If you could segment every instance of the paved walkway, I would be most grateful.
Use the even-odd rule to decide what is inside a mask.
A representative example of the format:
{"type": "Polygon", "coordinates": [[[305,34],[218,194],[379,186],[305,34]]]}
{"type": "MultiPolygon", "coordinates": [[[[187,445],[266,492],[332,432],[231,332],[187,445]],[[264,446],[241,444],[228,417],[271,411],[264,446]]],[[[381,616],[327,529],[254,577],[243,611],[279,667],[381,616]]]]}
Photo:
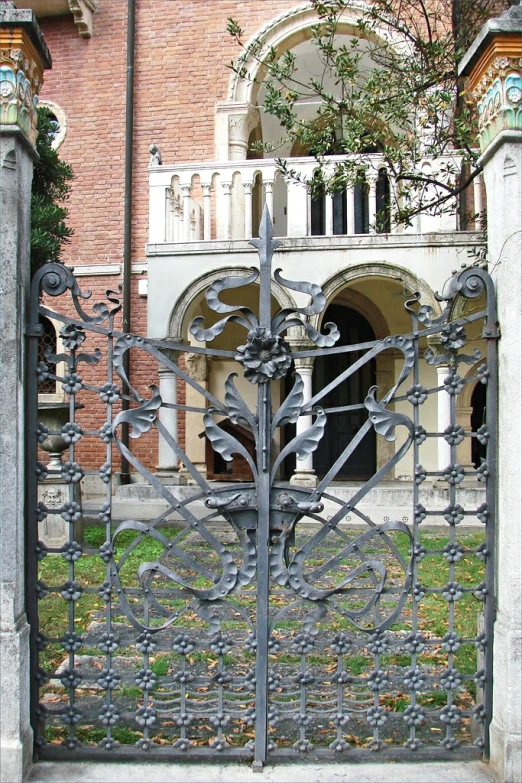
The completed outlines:
{"type": "Polygon", "coordinates": [[[219,766],[215,764],[184,765],[148,763],[41,762],[35,765],[26,783],[384,783],[469,783],[495,783],[485,763],[477,762],[445,762],[393,763],[384,764],[370,763],[323,765],[296,765],[267,766],[262,773],[254,773],[248,765],[226,764],[219,766]]]}

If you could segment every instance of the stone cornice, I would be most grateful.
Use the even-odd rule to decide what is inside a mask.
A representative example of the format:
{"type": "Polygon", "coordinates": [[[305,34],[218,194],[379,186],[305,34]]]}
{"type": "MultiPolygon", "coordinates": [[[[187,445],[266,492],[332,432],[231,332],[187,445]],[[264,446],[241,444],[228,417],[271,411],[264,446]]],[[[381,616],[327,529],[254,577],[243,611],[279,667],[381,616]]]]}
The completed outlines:
{"type": "Polygon", "coordinates": [[[483,154],[499,135],[506,131],[522,132],[522,6],[513,6],[496,19],[489,20],[478,36],[460,65],[459,72],[462,76],[468,77],[467,91],[477,108],[480,150],[483,154]]]}
{"type": "Polygon", "coordinates": [[[41,63],[42,70],[52,68],[52,58],[42,33],[33,12],[29,9],[17,9],[8,3],[0,4],[0,31],[5,33],[10,30],[14,31],[16,29],[19,31],[23,29],[33,44],[33,50],[41,63]]]}
{"type": "MultiPolygon", "coordinates": [[[[459,65],[458,71],[460,76],[469,77],[482,67],[488,67],[480,65],[481,59],[494,40],[511,39],[521,41],[522,33],[522,6],[511,6],[498,18],[488,20],[472,44],[459,65]]],[[[503,56],[514,56],[505,52],[503,56]]]]}

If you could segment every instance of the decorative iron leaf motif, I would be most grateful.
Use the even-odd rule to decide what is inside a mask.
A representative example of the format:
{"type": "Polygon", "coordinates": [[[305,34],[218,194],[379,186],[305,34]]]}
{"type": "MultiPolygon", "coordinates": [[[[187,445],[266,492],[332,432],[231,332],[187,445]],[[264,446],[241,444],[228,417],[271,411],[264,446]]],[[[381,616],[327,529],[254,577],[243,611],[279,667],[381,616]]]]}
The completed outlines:
{"type": "Polygon", "coordinates": [[[228,377],[225,383],[225,402],[230,420],[234,423],[246,427],[252,431],[255,431],[256,425],[254,417],[237,390],[234,383],[234,378],[237,377],[237,373],[231,373],[228,377]]]}
{"type": "Polygon", "coordinates": [[[117,427],[124,422],[128,422],[132,429],[129,435],[132,438],[138,438],[150,429],[157,417],[158,411],[162,404],[162,400],[157,387],[152,384],[151,388],[153,395],[151,399],[140,406],[129,410],[120,412],[115,419],[112,427],[113,435],[117,427]]]}
{"type": "Polygon", "coordinates": [[[214,311],[220,313],[232,313],[238,310],[247,314],[252,326],[257,324],[257,320],[251,310],[246,307],[235,305],[228,305],[224,303],[219,299],[219,294],[223,291],[248,286],[257,280],[259,276],[258,270],[253,269],[251,274],[246,277],[241,276],[221,278],[215,281],[210,285],[205,294],[208,305],[214,311]]]}
{"type": "Polygon", "coordinates": [[[319,347],[332,347],[341,335],[335,324],[330,322],[325,324],[328,334],[322,334],[318,331],[306,320],[291,316],[299,314],[306,317],[319,314],[326,308],[326,298],[322,290],[317,284],[305,282],[287,280],[280,275],[281,269],[275,269],[273,278],[281,285],[289,289],[302,293],[308,294],[311,298],[310,304],[305,307],[286,308],[280,311],[272,320],[272,329],[276,335],[294,326],[305,329],[308,337],[319,347]]]}
{"type": "Polygon", "coordinates": [[[190,333],[199,341],[204,342],[210,342],[222,333],[229,322],[238,324],[248,329],[250,328],[249,322],[237,314],[233,314],[225,317],[214,324],[212,327],[204,328],[205,318],[202,316],[197,316],[193,321],[189,328],[190,333]]]}
{"type": "Polygon", "coordinates": [[[291,453],[296,453],[299,460],[303,460],[317,449],[320,442],[324,434],[327,419],[326,414],[322,408],[317,407],[313,409],[312,413],[316,415],[316,419],[312,426],[305,430],[290,441],[280,453],[275,462],[272,471],[272,476],[274,476],[278,467],[285,458],[291,453]]]}
{"type": "Polygon", "coordinates": [[[222,456],[225,461],[231,461],[234,453],[239,454],[246,459],[252,470],[255,476],[257,473],[256,467],[250,455],[244,446],[231,434],[227,432],[216,423],[213,418],[213,414],[218,412],[209,407],[203,417],[206,435],[209,439],[214,450],[222,456]]]}
{"type": "Polygon", "coordinates": [[[294,446],[292,450],[295,451],[299,460],[304,460],[310,454],[316,450],[323,436],[326,423],[326,414],[322,408],[315,408],[313,412],[316,414],[317,418],[312,426],[296,437],[294,446]]]}
{"type": "Polygon", "coordinates": [[[273,418],[272,425],[272,436],[276,428],[284,426],[290,423],[296,423],[300,414],[303,401],[303,392],[304,386],[300,373],[295,373],[294,377],[295,379],[293,387],[286,399],[273,418]]]}
{"type": "Polygon", "coordinates": [[[378,387],[374,386],[369,389],[369,391],[364,403],[369,412],[369,417],[374,427],[375,431],[389,441],[395,441],[397,436],[394,431],[397,426],[402,425],[407,427],[413,438],[414,428],[414,424],[408,416],[387,410],[383,404],[378,402],[375,397],[378,387]]]}
{"type": "Polygon", "coordinates": [[[205,296],[210,309],[221,314],[226,313],[230,314],[209,328],[204,327],[205,319],[201,316],[196,317],[192,322],[188,330],[197,340],[210,342],[223,331],[228,322],[236,323],[244,327],[249,331],[258,326],[258,320],[250,308],[238,305],[227,305],[219,300],[219,294],[225,290],[246,286],[256,281],[259,276],[259,272],[255,268],[249,277],[237,277],[221,278],[213,282],[207,290],[205,296]]]}

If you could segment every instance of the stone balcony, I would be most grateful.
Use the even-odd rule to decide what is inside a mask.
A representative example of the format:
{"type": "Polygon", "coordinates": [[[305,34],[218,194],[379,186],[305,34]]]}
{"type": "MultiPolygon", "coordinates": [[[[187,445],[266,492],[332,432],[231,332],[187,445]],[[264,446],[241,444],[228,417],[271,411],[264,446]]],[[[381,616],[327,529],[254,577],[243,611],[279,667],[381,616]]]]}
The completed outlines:
{"type": "MultiPolygon", "coordinates": [[[[263,206],[266,201],[273,217],[275,236],[291,238],[370,235],[375,234],[409,235],[451,233],[460,230],[457,213],[433,216],[428,214],[415,217],[411,226],[393,226],[390,222],[390,206],[397,197],[398,187],[388,172],[381,155],[372,155],[365,185],[357,185],[334,195],[312,200],[305,186],[295,181],[285,181],[273,159],[194,163],[150,166],[150,205],[149,240],[150,244],[205,242],[220,240],[247,240],[256,235],[263,206]]],[[[291,167],[305,178],[310,178],[319,165],[313,157],[291,158],[291,167]]],[[[421,161],[418,171],[427,176],[449,162],[449,158],[436,161],[421,161]]],[[[481,183],[478,176],[474,185],[471,213],[482,212],[481,183]]],[[[331,157],[327,162],[334,163],[342,158],[331,157]]],[[[473,228],[480,230],[478,218],[473,228]]]]}

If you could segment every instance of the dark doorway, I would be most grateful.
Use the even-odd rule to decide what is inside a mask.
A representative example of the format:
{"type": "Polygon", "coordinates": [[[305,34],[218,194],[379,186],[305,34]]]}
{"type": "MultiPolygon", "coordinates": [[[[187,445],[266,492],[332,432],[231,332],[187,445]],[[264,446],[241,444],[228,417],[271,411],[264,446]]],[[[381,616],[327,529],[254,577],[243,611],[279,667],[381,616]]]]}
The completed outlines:
{"type": "MultiPolygon", "coordinates": [[[[486,386],[478,381],[472,393],[471,400],[472,413],[471,414],[471,428],[474,433],[486,422],[486,386]]],[[[487,448],[485,444],[480,443],[479,438],[472,438],[472,461],[475,468],[480,467],[482,459],[486,459],[486,452],[487,448]]]]}
{"type": "MultiPolygon", "coordinates": [[[[364,409],[329,414],[324,436],[315,454],[314,465],[318,476],[324,476],[332,465],[368,418],[368,412],[364,409]]],[[[375,384],[376,378],[375,360],[371,360],[346,380],[340,384],[321,400],[319,405],[325,408],[362,404],[370,387],[375,384]]],[[[373,341],[375,337],[373,330],[367,320],[356,311],[346,306],[334,304],[327,308],[323,322],[333,321],[337,326],[341,335],[338,345],[346,345],[373,341]]],[[[346,462],[337,475],[337,479],[354,480],[366,480],[374,474],[376,467],[376,446],[375,433],[373,427],[346,462]]],[[[347,353],[316,358],[314,366],[313,385],[314,395],[337,377],[363,355],[364,351],[347,353]]]]}

